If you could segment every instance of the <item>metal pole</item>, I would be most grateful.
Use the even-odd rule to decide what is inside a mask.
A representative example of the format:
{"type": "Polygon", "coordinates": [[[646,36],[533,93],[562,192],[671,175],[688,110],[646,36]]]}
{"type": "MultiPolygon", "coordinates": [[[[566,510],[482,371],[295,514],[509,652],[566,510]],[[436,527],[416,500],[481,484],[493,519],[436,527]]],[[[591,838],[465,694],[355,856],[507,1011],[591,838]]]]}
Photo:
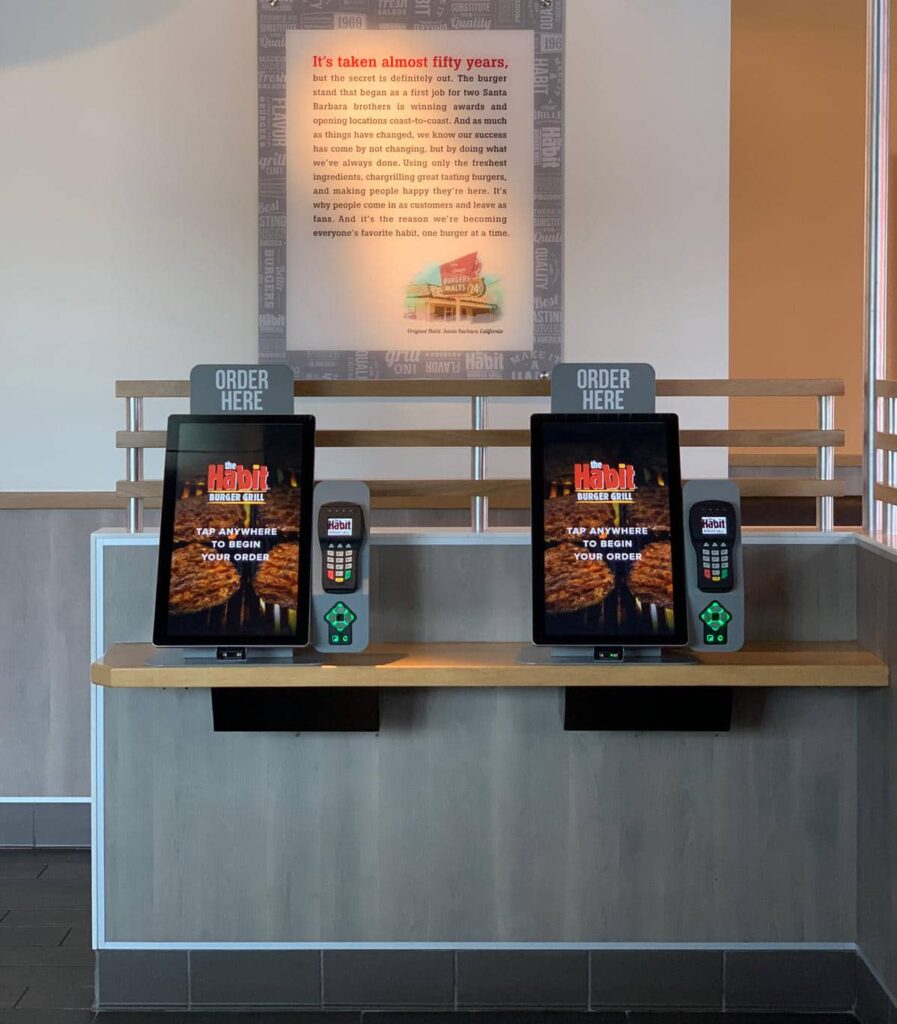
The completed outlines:
{"type": "MultiPolygon", "coordinates": [[[[127,447],[126,452],[126,475],[128,482],[136,482],[143,479],[143,448],[127,447]]],[[[135,496],[129,496],[127,506],[127,528],[129,533],[138,533],[143,531],[143,499],[135,496]]],[[[126,400],[126,428],[129,432],[142,430],[143,414],[143,402],[142,398],[131,397],[126,400]]]]}
{"type": "Polygon", "coordinates": [[[867,0],[866,71],[867,96],[866,111],[866,175],[864,357],[865,364],[863,525],[866,532],[877,532],[881,527],[881,509],[875,498],[877,464],[875,434],[882,425],[875,393],[876,381],[886,377],[887,360],[886,347],[887,282],[888,139],[889,31],[889,0],[867,0]]]}
{"type": "MultiPolygon", "coordinates": [[[[472,498],[471,507],[471,525],[474,533],[484,533],[488,526],[488,498],[482,495],[477,495],[472,498]]],[[[471,476],[474,481],[486,480],[486,448],[482,446],[471,447],[471,476]]],[[[476,396],[471,399],[472,428],[476,431],[484,430],[486,426],[486,396],[476,396]]]]}
{"type": "MultiPolygon", "coordinates": [[[[817,468],[819,479],[824,482],[833,481],[835,477],[834,464],[835,451],[834,446],[820,444],[817,453],[817,468]]],[[[834,527],[834,498],[831,494],[817,497],[817,529],[821,531],[832,531],[834,527]]],[[[819,396],[818,403],[818,426],[820,430],[828,431],[834,429],[834,395],[819,396]]]]}

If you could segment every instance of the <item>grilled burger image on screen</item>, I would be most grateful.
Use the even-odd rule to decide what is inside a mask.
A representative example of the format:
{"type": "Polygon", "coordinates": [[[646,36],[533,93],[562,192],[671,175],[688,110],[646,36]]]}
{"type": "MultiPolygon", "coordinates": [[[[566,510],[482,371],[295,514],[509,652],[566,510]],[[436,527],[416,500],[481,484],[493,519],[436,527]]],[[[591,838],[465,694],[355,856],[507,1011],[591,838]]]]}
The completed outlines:
{"type": "Polygon", "coordinates": [[[173,540],[177,543],[189,543],[193,541],[208,540],[197,535],[197,529],[231,530],[242,526],[244,522],[244,513],[243,506],[239,504],[212,504],[204,493],[178,499],[175,509],[174,534],[173,540]]]}
{"type": "Polygon", "coordinates": [[[632,502],[626,509],[626,517],[628,522],[644,526],[651,531],[669,531],[670,527],[669,495],[663,490],[652,487],[639,489],[636,493],[632,502]]]}
{"type": "Polygon", "coordinates": [[[612,504],[591,504],[578,501],[575,493],[564,496],[547,499],[544,504],[544,533],[547,542],[562,542],[571,539],[570,528],[599,528],[613,525],[615,521],[615,510],[612,504]]]}
{"type": "Polygon", "coordinates": [[[267,496],[264,504],[259,506],[256,511],[256,521],[259,526],[276,528],[280,537],[297,537],[300,529],[300,498],[298,489],[293,488],[288,490],[282,489],[272,490],[267,496]]]}
{"type": "Polygon", "coordinates": [[[610,594],[615,584],[614,573],[603,560],[578,560],[575,555],[583,551],[572,544],[563,543],[545,550],[546,609],[551,614],[580,611],[599,604],[610,594]]]}
{"type": "Polygon", "coordinates": [[[200,544],[191,543],[172,552],[169,603],[171,615],[182,615],[205,611],[225,603],[239,590],[241,582],[240,574],[229,561],[208,559],[212,549],[200,544]]]}
{"type": "Polygon", "coordinates": [[[641,559],[635,563],[628,577],[628,586],[631,594],[644,603],[657,605],[663,607],[673,607],[673,584],[671,547],[669,542],[658,542],[647,545],[641,552],[641,559]]]}
{"type": "Polygon", "coordinates": [[[263,600],[287,609],[296,609],[298,600],[297,583],[297,568],[299,560],[299,543],[284,543],[276,546],[270,551],[268,560],[262,564],[253,579],[253,587],[257,595],[263,600]]]}

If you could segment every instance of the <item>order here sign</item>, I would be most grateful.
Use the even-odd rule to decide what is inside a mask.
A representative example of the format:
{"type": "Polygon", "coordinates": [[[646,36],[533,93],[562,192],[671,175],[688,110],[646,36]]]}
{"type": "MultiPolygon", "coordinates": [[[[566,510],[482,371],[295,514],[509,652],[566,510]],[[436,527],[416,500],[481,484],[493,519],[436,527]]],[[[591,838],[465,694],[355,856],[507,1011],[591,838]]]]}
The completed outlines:
{"type": "Polygon", "coordinates": [[[293,392],[294,375],[290,366],[283,364],[270,364],[263,366],[251,364],[200,364],[193,368],[190,375],[191,412],[199,414],[290,414],[294,411],[293,392]]]}
{"type": "Polygon", "coordinates": [[[558,366],[552,371],[551,386],[551,410],[558,413],[596,412],[652,413],[655,409],[656,377],[654,367],[645,363],[580,364],[566,363],[558,366]]]}

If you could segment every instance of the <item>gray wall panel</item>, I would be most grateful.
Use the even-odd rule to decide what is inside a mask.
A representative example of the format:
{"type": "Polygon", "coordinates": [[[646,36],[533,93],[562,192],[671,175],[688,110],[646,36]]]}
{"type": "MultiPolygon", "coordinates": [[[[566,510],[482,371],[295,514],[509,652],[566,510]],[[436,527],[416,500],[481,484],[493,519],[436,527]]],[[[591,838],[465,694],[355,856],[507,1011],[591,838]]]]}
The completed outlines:
{"type": "MultiPolygon", "coordinates": [[[[897,694],[893,685],[894,675],[892,667],[892,687],[887,690],[858,694],[858,944],[871,965],[893,993],[897,991],[897,783],[897,694]]],[[[897,612],[897,564],[891,559],[864,548],[858,551],[858,628],[861,641],[894,666],[897,659],[894,617],[897,612]]]]}
{"type": "Polygon", "coordinates": [[[90,732],[90,533],[99,527],[120,524],[123,513],[111,511],[71,511],[0,510],[0,577],[4,582],[0,608],[0,705],[0,798],[8,796],[90,796],[89,736],[90,732]]]}
{"type": "Polygon", "coordinates": [[[788,692],[740,695],[736,722],[730,735],[563,733],[556,691],[485,690],[384,693],[380,735],[213,734],[208,691],[109,691],[106,696],[106,803],[107,938],[112,940],[483,941],[845,941],[854,937],[855,700],[849,691],[788,692]]]}
{"type": "MultiPolygon", "coordinates": [[[[383,641],[426,641],[529,640],[531,633],[530,551],[528,545],[374,545],[371,579],[372,639],[383,641]]],[[[852,544],[747,545],[745,555],[747,633],[751,640],[853,639],[856,635],[855,596],[856,549],[852,544]]],[[[108,546],[105,552],[105,625],[107,646],[115,642],[151,639],[157,556],[155,546],[108,546]]]]}
{"type": "Polygon", "coordinates": [[[103,560],[104,572],[104,640],[107,649],[117,642],[152,641],[152,635],[158,553],[157,545],[127,546],[109,545],[104,548],[103,560]]]}
{"type": "Polygon", "coordinates": [[[749,544],[744,547],[744,568],[747,585],[745,610],[747,635],[752,640],[810,639],[851,640],[856,637],[856,566],[857,550],[854,544],[803,544],[749,544]]]}
{"type": "MultiPolygon", "coordinates": [[[[853,691],[752,691],[736,693],[735,722],[729,735],[563,733],[558,690],[384,691],[381,734],[213,734],[208,691],[106,691],[106,937],[113,941],[850,941],[855,935],[856,697],[853,691]]],[[[382,639],[525,639],[530,631],[527,547],[375,547],[376,636],[382,639]]],[[[850,638],[854,624],[853,548],[765,545],[748,550],[754,638],[850,638]]],[[[149,634],[153,588],[142,583],[125,597],[120,588],[150,574],[156,553],[115,547],[107,552],[108,639],[145,639],[149,634]]]]}

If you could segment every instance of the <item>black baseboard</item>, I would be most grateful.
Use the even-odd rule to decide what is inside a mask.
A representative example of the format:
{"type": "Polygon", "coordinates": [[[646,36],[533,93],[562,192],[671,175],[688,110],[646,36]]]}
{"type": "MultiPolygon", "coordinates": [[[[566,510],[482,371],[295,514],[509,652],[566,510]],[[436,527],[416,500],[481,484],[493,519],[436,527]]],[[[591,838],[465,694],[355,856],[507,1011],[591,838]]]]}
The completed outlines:
{"type": "Polygon", "coordinates": [[[888,1024],[893,1021],[897,1021],[897,1004],[879,980],[866,959],[861,949],[857,955],[857,994],[855,1014],[861,1024],[888,1024]]]}
{"type": "Polygon", "coordinates": [[[0,803],[0,848],[58,847],[71,848],[89,848],[91,844],[91,806],[89,802],[0,803]]]}
{"type": "Polygon", "coordinates": [[[258,1010],[271,1009],[316,1010],[547,1011],[609,1012],[623,1010],[715,1012],[857,1013],[863,1024],[888,1024],[864,963],[852,949],[667,949],[453,949],[147,950],[99,950],[97,957],[97,1005],[99,1009],[258,1010]]]}

